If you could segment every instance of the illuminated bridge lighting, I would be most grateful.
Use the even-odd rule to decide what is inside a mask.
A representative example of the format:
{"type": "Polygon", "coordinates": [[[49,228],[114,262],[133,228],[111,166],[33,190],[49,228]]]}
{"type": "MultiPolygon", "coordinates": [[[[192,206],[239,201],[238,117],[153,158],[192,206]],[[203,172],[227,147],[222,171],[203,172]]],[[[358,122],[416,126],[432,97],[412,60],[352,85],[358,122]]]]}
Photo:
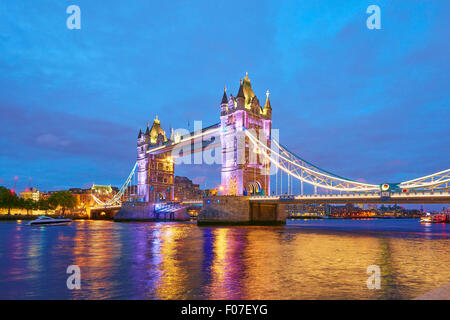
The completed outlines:
{"type": "MultiPolygon", "coordinates": [[[[300,158],[281,145],[275,140],[271,141],[281,150],[279,152],[268,147],[251,134],[248,130],[244,130],[246,135],[256,146],[265,159],[292,177],[296,179],[314,186],[330,190],[349,192],[367,192],[380,191],[380,185],[363,183],[340,177],[317,167],[300,158]]],[[[409,192],[429,188],[436,190],[447,190],[450,183],[450,169],[442,171],[431,175],[407,181],[398,184],[398,187],[409,192]]],[[[409,194],[402,194],[402,197],[414,197],[409,194]]],[[[338,195],[333,195],[329,197],[338,197],[338,195]]],[[[360,197],[369,197],[365,194],[360,197]]]]}

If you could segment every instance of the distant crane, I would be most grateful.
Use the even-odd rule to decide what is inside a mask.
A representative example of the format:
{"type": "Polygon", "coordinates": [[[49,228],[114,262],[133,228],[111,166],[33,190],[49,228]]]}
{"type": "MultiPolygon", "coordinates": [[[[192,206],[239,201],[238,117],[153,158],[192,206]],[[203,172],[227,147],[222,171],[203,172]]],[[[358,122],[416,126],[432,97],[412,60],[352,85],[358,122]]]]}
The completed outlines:
{"type": "Polygon", "coordinates": [[[15,176],[14,180],[15,179],[14,187],[11,191],[12,194],[16,193],[15,192],[16,187],[18,179],[18,176],[15,176]]]}

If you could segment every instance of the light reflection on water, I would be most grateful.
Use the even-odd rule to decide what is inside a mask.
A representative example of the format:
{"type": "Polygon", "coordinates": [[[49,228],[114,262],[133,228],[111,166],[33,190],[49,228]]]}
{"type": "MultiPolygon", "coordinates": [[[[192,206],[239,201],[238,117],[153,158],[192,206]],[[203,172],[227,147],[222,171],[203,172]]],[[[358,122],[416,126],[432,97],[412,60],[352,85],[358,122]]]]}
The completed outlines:
{"type": "Polygon", "coordinates": [[[27,227],[24,223],[0,222],[0,299],[411,299],[450,281],[448,268],[450,264],[449,225],[422,225],[416,220],[384,220],[328,220],[290,221],[286,227],[198,227],[194,223],[117,223],[106,221],[75,221],[69,226],[47,227],[27,227]],[[66,286],[66,269],[71,263],[81,267],[81,290],[69,291],[66,286]],[[380,265],[382,273],[382,290],[368,290],[366,284],[368,276],[366,272],[368,265],[380,265]]]}

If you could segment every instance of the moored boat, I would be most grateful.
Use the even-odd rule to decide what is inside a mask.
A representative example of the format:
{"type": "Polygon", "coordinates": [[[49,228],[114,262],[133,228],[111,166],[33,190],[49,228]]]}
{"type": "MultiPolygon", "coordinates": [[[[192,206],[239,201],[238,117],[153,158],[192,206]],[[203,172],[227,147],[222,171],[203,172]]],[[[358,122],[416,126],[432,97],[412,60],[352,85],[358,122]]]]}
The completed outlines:
{"type": "Polygon", "coordinates": [[[46,216],[41,216],[34,220],[32,221],[27,225],[32,226],[39,226],[46,225],[50,226],[61,225],[66,225],[72,222],[72,220],[70,219],[57,219],[46,216]]]}
{"type": "Polygon", "coordinates": [[[434,214],[426,213],[426,215],[421,217],[420,222],[433,223],[443,223],[450,222],[450,214],[441,213],[439,214],[434,214]]]}

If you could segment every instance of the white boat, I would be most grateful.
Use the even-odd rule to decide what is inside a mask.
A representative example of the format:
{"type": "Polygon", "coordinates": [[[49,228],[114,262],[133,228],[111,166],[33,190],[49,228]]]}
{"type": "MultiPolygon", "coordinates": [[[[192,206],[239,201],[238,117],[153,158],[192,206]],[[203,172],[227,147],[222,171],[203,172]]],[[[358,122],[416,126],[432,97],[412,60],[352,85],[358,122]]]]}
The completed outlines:
{"type": "Polygon", "coordinates": [[[72,220],[70,219],[56,219],[46,216],[41,216],[34,220],[32,221],[27,225],[32,226],[36,226],[47,225],[51,226],[58,225],[66,225],[72,222],[72,220]]]}
{"type": "Polygon", "coordinates": [[[426,215],[422,216],[420,220],[420,222],[433,223],[443,223],[450,222],[450,214],[440,213],[442,214],[431,214],[427,212],[426,215]]]}

